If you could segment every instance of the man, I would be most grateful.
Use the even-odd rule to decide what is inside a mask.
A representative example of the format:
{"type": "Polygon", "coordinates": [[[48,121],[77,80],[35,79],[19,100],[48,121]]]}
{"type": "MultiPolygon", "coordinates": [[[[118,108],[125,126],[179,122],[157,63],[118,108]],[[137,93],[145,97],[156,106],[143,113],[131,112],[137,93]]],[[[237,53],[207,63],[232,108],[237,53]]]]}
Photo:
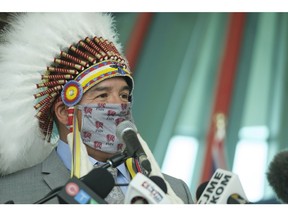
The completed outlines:
{"type": "MultiPolygon", "coordinates": [[[[133,121],[131,113],[131,105],[134,82],[127,61],[121,53],[121,47],[117,40],[117,35],[114,25],[113,17],[109,14],[93,13],[29,13],[27,14],[17,14],[9,20],[9,24],[2,36],[3,42],[0,47],[1,57],[0,126],[1,130],[0,157],[0,204],[12,200],[16,203],[35,203],[55,188],[65,185],[71,176],[81,178],[91,171],[94,166],[100,166],[114,155],[123,152],[127,147],[116,135],[116,128],[123,121],[133,121]]],[[[191,195],[186,184],[181,180],[162,174],[148,146],[138,133],[138,137],[151,165],[152,170],[149,175],[157,175],[164,179],[168,189],[167,194],[172,203],[192,203],[191,195]]],[[[141,167],[135,166],[139,161],[135,158],[124,162],[115,169],[117,173],[115,179],[117,183],[128,184],[133,180],[135,173],[144,171],[141,167]],[[128,169],[128,162],[132,166],[128,169]]],[[[104,198],[109,203],[123,203],[128,187],[116,187],[104,198]]],[[[48,203],[57,203],[59,199],[50,199],[48,203]]]]}

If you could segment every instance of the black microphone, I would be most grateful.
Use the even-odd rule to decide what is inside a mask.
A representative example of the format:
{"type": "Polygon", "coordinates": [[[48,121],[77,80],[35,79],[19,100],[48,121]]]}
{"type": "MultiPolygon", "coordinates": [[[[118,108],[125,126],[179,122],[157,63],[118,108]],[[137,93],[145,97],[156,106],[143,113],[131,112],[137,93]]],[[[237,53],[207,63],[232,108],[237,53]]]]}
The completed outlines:
{"type": "Polygon", "coordinates": [[[281,200],[284,203],[288,203],[288,155],[288,151],[282,151],[275,155],[272,161],[269,166],[267,174],[267,178],[270,185],[273,189],[276,194],[277,198],[281,200]]]}
{"type": "Polygon", "coordinates": [[[131,157],[135,157],[139,159],[140,165],[144,168],[147,173],[145,174],[149,175],[151,171],[151,165],[148,159],[137,136],[137,129],[135,125],[131,122],[127,120],[122,122],[117,126],[116,130],[116,134],[117,138],[126,144],[126,148],[128,153],[131,157]]]}
{"type": "Polygon", "coordinates": [[[100,196],[103,199],[110,193],[114,186],[115,182],[115,181],[111,173],[105,169],[99,168],[89,172],[88,174],[84,176],[83,183],[87,185],[89,188],[93,190],[93,192],[100,196]]]}
{"type": "Polygon", "coordinates": [[[127,151],[126,150],[124,151],[114,155],[107,160],[106,163],[99,167],[103,168],[107,169],[107,168],[111,167],[115,168],[124,162],[125,162],[125,161],[128,157],[127,151]]]}
{"type": "Polygon", "coordinates": [[[242,197],[241,195],[235,193],[231,195],[230,195],[227,200],[227,204],[254,204],[254,203],[247,200],[242,197]]]}
{"type": "Polygon", "coordinates": [[[56,188],[55,188],[52,190],[42,198],[39,200],[33,203],[34,204],[43,204],[55,197],[57,197],[57,195],[61,189],[65,186],[61,186],[56,188]]]}
{"type": "Polygon", "coordinates": [[[158,186],[159,186],[160,190],[161,188],[162,190],[166,195],[168,190],[167,187],[167,186],[164,180],[159,176],[150,176],[149,178],[158,186]]]}
{"type": "Polygon", "coordinates": [[[114,186],[115,183],[112,174],[105,169],[101,168],[96,168],[98,169],[94,169],[86,175],[82,177],[82,181],[75,177],[70,178],[67,183],[63,186],[56,188],[49,193],[42,199],[33,204],[42,204],[57,196],[60,204],[108,204],[104,199],[110,192],[114,186]]]}
{"type": "Polygon", "coordinates": [[[198,186],[197,190],[196,191],[196,200],[198,201],[202,194],[206,188],[207,184],[208,186],[209,181],[205,181],[207,182],[204,182],[198,186]]]}

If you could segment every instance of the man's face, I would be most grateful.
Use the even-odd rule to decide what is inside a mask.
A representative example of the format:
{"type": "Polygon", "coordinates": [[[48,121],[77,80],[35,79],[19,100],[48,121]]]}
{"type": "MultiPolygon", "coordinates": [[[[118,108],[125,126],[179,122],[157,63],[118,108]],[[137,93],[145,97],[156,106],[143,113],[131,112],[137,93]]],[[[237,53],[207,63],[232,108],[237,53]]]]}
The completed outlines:
{"type": "MultiPolygon", "coordinates": [[[[85,116],[84,118],[82,115],[83,110],[79,110],[78,114],[79,124],[79,129],[84,131],[86,135],[89,133],[90,137],[82,137],[84,143],[87,146],[88,154],[98,160],[104,161],[111,156],[120,149],[123,149],[119,147],[120,143],[116,138],[115,142],[114,142],[116,130],[109,132],[110,129],[114,130],[113,126],[111,127],[110,122],[112,121],[115,127],[115,121],[117,121],[117,118],[123,118],[117,114],[115,119],[111,115],[111,120],[107,120],[107,122],[101,120],[103,114],[98,114],[100,115],[96,117],[97,121],[95,122],[100,122],[102,126],[94,130],[96,123],[89,124],[95,121],[93,116],[89,117],[85,116]],[[108,130],[108,135],[111,137],[113,136],[113,141],[107,141],[107,137],[106,133],[107,131],[103,133],[103,122],[106,127],[108,127],[104,130],[108,130]],[[82,123],[82,116],[84,121],[82,123]],[[107,142],[110,144],[108,146],[107,142]],[[103,134],[106,135],[103,137],[103,134]]],[[[84,107],[88,107],[87,105],[97,106],[98,103],[105,104],[125,104],[129,103],[129,98],[131,90],[124,78],[119,77],[115,77],[103,81],[89,89],[83,96],[80,105],[83,105],[84,107]]],[[[102,113],[103,112],[99,110],[98,112],[102,113]]],[[[108,115],[106,111],[104,113],[108,115]]]]}
{"type": "Polygon", "coordinates": [[[120,77],[116,77],[108,79],[107,79],[101,82],[90,89],[84,94],[80,104],[88,104],[107,103],[111,103],[118,104],[122,103],[126,103],[130,102],[128,101],[130,93],[130,88],[124,79],[120,77]]]}

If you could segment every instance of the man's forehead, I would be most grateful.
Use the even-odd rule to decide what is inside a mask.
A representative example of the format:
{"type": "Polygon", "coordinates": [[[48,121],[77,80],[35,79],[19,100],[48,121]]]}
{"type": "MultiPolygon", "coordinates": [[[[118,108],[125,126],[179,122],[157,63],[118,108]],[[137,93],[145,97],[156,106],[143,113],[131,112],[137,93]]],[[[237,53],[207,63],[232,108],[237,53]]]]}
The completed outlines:
{"type": "Polygon", "coordinates": [[[111,77],[113,78],[109,78],[102,81],[96,84],[87,91],[99,90],[97,89],[104,87],[109,87],[109,86],[113,87],[115,85],[115,81],[116,82],[122,83],[120,84],[123,85],[123,89],[125,86],[125,88],[130,89],[130,88],[126,80],[122,77],[111,77]]]}

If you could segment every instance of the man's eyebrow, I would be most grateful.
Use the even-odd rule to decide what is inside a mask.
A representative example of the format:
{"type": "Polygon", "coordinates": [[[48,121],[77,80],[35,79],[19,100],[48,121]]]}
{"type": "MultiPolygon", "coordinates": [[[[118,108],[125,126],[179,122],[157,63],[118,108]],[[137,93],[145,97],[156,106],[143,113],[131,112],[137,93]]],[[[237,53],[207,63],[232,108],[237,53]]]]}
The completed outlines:
{"type": "Polygon", "coordinates": [[[90,91],[102,91],[109,90],[113,87],[107,86],[95,86],[91,88],[90,91]]]}
{"type": "MultiPolygon", "coordinates": [[[[113,88],[110,86],[95,86],[91,88],[90,91],[105,91],[110,90],[113,88]]],[[[128,85],[123,86],[120,90],[122,91],[125,90],[128,90],[130,93],[131,89],[128,85]]]]}
{"type": "Polygon", "coordinates": [[[130,93],[131,91],[132,90],[130,86],[126,85],[127,86],[123,86],[121,90],[128,90],[130,93]]]}

